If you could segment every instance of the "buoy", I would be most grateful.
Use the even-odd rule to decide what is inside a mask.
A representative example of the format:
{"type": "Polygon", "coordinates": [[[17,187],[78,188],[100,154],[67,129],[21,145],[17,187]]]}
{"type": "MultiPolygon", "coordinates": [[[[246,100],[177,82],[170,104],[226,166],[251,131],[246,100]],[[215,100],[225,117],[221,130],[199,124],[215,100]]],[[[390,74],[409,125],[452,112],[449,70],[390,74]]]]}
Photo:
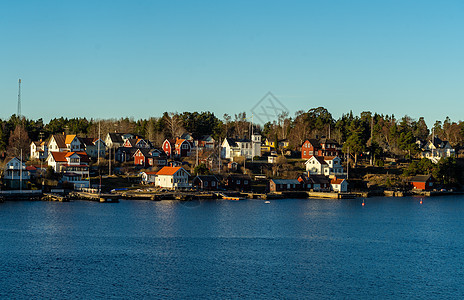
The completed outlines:
{"type": "Polygon", "coordinates": [[[423,202],[422,198],[421,197],[420,204],[424,203],[423,202]]]}
{"type": "Polygon", "coordinates": [[[362,206],[366,205],[365,204],[364,200],[363,198],[362,206]]]}

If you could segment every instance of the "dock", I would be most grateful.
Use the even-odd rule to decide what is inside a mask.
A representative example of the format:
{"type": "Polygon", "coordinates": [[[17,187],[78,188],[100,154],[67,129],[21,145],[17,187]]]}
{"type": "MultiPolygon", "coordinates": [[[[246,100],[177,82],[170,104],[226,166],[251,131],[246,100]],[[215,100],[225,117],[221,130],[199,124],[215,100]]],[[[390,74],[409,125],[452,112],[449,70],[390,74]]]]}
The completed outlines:
{"type": "Polygon", "coordinates": [[[93,193],[85,192],[78,192],[76,191],[69,194],[69,197],[73,199],[80,200],[85,200],[98,202],[103,203],[115,203],[119,202],[119,200],[120,196],[116,194],[93,193]]]}

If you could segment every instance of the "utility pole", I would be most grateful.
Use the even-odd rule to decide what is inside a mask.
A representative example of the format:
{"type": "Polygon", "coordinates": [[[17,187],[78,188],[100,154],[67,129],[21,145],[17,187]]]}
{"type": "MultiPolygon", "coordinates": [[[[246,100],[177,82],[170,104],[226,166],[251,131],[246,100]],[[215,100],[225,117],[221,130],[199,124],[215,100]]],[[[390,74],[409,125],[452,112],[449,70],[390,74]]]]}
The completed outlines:
{"type": "Polygon", "coordinates": [[[111,174],[111,147],[109,147],[109,177],[111,174]]]}
{"type": "Polygon", "coordinates": [[[97,142],[98,143],[97,146],[97,163],[99,166],[100,160],[100,120],[99,122],[99,126],[98,130],[99,128],[98,138],[99,138],[97,142]]]}
{"type": "Polygon", "coordinates": [[[251,129],[251,136],[252,146],[251,144],[252,148],[252,163],[254,159],[254,141],[253,137],[254,139],[253,128],[253,115],[252,113],[251,129]]]}
{"type": "Polygon", "coordinates": [[[21,116],[21,79],[19,79],[19,83],[18,96],[17,111],[17,115],[20,120],[21,116]]]}

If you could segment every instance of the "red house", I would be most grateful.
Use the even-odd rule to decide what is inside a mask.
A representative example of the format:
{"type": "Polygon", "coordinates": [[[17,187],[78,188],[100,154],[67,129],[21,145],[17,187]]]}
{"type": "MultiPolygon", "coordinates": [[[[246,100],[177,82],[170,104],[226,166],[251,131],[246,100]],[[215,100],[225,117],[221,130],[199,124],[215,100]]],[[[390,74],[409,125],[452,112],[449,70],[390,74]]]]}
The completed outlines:
{"type": "Polygon", "coordinates": [[[413,186],[414,189],[425,190],[425,191],[432,190],[434,187],[434,183],[436,182],[432,175],[418,175],[411,178],[410,182],[413,186]]]}
{"type": "Polygon", "coordinates": [[[185,157],[189,155],[192,148],[192,145],[190,141],[183,139],[177,139],[175,145],[175,154],[180,157],[185,157]]]}
{"type": "Polygon", "coordinates": [[[304,159],[308,159],[312,156],[322,156],[318,154],[321,147],[319,141],[316,139],[308,139],[303,143],[301,151],[301,158],[304,159]]]}
{"type": "Polygon", "coordinates": [[[312,155],[325,157],[330,156],[342,156],[342,151],[341,147],[335,140],[324,138],[320,140],[316,139],[309,139],[304,142],[301,149],[301,159],[309,159],[312,155]]]}
{"type": "Polygon", "coordinates": [[[168,157],[172,157],[175,153],[175,145],[176,141],[171,139],[172,140],[167,139],[163,142],[162,147],[163,151],[165,152],[168,157]]]}

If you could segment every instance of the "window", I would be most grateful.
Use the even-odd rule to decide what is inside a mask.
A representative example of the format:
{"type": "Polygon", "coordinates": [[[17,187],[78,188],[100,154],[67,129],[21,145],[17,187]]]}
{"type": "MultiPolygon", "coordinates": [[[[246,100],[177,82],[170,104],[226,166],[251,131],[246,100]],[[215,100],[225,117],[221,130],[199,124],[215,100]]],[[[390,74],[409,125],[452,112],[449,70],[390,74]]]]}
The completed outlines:
{"type": "Polygon", "coordinates": [[[206,180],[204,183],[204,187],[207,187],[208,186],[208,182],[206,180]]]}
{"type": "Polygon", "coordinates": [[[212,181],[211,184],[211,186],[216,186],[216,182],[214,181],[212,181]]]}
{"type": "Polygon", "coordinates": [[[248,180],[244,180],[244,184],[247,185],[248,184],[248,180]]]}
{"type": "Polygon", "coordinates": [[[240,180],[236,180],[236,184],[240,184],[240,180]]]}

